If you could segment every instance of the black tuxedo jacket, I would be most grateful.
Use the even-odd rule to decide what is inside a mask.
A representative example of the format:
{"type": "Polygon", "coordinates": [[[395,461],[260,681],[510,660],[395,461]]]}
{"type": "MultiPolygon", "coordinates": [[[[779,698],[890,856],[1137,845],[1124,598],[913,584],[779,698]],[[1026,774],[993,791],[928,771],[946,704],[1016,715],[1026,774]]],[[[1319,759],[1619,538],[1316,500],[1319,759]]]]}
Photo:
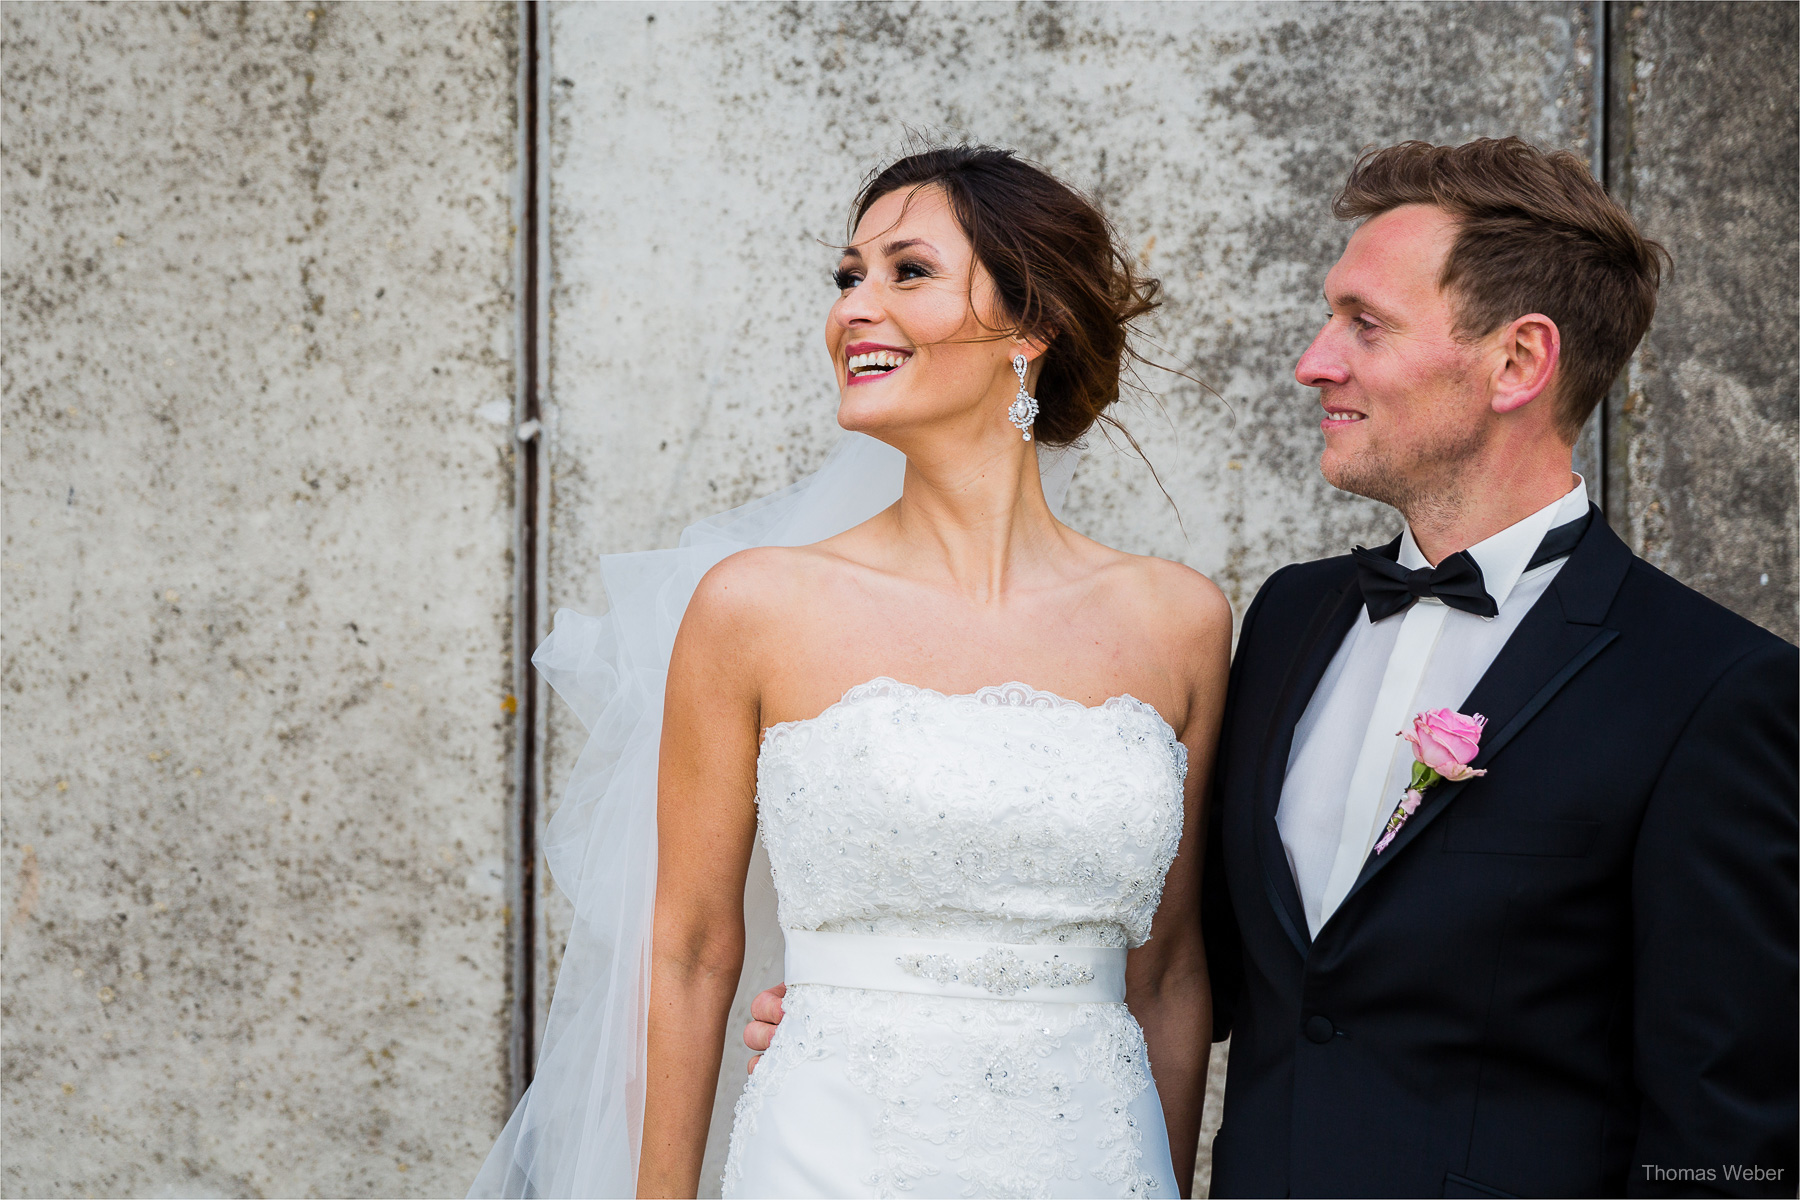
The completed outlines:
{"type": "Polygon", "coordinates": [[[1485,778],[1433,787],[1385,853],[1371,858],[1343,903],[1312,940],[1274,820],[1295,725],[1362,604],[1351,558],[1289,566],[1268,580],[1246,615],[1233,668],[1211,815],[1204,914],[1218,1038],[1232,1036],[1223,1125],[1214,1146],[1213,1196],[1557,1196],[1797,1192],[1796,733],[1800,664],[1795,648],[1637,560],[1599,517],[1460,709],[1489,717],[1478,760],[1485,778]]]}

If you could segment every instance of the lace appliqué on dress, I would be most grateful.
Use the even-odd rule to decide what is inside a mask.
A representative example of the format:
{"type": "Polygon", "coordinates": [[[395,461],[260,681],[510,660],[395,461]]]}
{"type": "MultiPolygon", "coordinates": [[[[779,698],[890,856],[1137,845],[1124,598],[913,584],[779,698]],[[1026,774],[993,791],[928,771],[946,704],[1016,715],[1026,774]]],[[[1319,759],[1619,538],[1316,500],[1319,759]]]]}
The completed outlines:
{"type": "Polygon", "coordinates": [[[722,1195],[741,1195],[741,1145],[758,1132],[758,1117],[768,1096],[779,1092],[783,1081],[802,1063],[823,1058],[828,1054],[822,1032],[802,1000],[795,996],[786,1000],[779,1036],[780,1052],[762,1055],[734,1106],[733,1128],[721,1182],[722,1195]]]}
{"type": "MultiPolygon", "coordinates": [[[[1011,944],[1134,947],[1146,941],[1182,831],[1186,751],[1154,708],[1125,695],[1091,708],[1017,683],[954,697],[886,679],[851,690],[817,718],[770,727],[758,759],[758,818],[785,928],[1011,944]]],[[[855,1170],[836,1186],[883,1195],[1147,1195],[1169,1171],[1165,1147],[1152,1164],[1141,1122],[1157,1119],[1142,1032],[1123,1004],[1047,1003],[1022,990],[1088,982],[1092,968],[975,948],[901,956],[899,965],[925,979],[974,983],[998,998],[970,999],[811,985],[789,987],[781,1031],[739,1099],[724,1194],[778,1186],[740,1170],[742,1153],[756,1142],[758,1127],[794,1110],[774,1096],[828,1095],[842,1081],[867,1104],[834,1104],[815,1119],[847,1131],[838,1140],[810,1126],[787,1125],[784,1146],[817,1145],[820,1158],[855,1170]]]]}
{"type": "Polygon", "coordinates": [[[889,918],[920,920],[919,936],[958,936],[943,929],[944,919],[975,915],[963,937],[973,940],[1036,941],[1015,931],[989,938],[981,928],[996,921],[1038,923],[1045,927],[1117,924],[1128,947],[1147,941],[1165,875],[1180,840],[1187,751],[1153,707],[1126,695],[1092,708],[1016,683],[953,697],[889,680],[877,680],[853,689],[817,718],[773,726],[766,733],[758,763],[758,820],[773,870],[783,927],[831,930],[889,918]]]}
{"type": "Polygon", "coordinates": [[[1091,1169],[1096,1178],[1119,1187],[1119,1195],[1132,1197],[1151,1196],[1157,1192],[1156,1180],[1143,1170],[1142,1135],[1129,1106],[1150,1084],[1147,1049],[1140,1028],[1133,1019],[1128,1027],[1116,1026],[1077,1052],[1084,1068],[1109,1083],[1114,1097],[1102,1116],[1105,1128],[1098,1141],[1103,1152],[1102,1161],[1091,1169]]]}
{"type": "Polygon", "coordinates": [[[782,1026],[784,1040],[792,1023],[798,1036],[771,1046],[739,1101],[723,1193],[736,1194],[739,1138],[753,1136],[762,1102],[801,1061],[842,1055],[847,1077],[876,1105],[872,1122],[877,1160],[860,1181],[880,1197],[907,1196],[920,1181],[941,1174],[931,1160],[942,1158],[958,1182],[948,1189],[940,1179],[932,1191],[970,1196],[1042,1196],[1055,1181],[1080,1181],[1085,1171],[1125,1196],[1155,1195],[1155,1181],[1142,1170],[1142,1139],[1128,1108],[1150,1085],[1141,1030],[1123,1005],[983,1002],[797,984],[789,989],[782,1026]]]}

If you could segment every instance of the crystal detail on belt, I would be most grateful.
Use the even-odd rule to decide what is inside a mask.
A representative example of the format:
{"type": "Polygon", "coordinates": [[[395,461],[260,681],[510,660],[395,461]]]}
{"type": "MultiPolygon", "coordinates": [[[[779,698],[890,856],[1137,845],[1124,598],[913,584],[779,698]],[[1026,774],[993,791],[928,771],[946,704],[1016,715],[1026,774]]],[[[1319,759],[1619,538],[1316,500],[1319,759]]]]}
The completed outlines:
{"type": "Polygon", "coordinates": [[[1047,962],[1031,962],[1009,949],[991,948],[977,958],[969,959],[940,954],[909,954],[898,956],[895,961],[906,973],[944,985],[960,983],[979,988],[997,996],[1011,996],[1033,987],[1057,988],[1091,982],[1095,977],[1090,966],[1064,961],[1057,955],[1047,962]]]}

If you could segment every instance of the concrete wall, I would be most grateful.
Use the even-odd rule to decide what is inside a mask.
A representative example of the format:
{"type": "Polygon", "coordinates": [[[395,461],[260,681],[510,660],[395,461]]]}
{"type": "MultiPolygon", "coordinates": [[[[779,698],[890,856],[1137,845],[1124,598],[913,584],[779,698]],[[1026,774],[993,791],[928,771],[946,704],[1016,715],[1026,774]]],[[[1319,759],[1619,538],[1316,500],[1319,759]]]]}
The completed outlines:
{"type": "MultiPolygon", "coordinates": [[[[4,305],[4,757],[0,845],[1,1193],[460,1194],[508,1110],[507,862],[512,740],[514,261],[518,12],[510,4],[12,5],[0,7],[5,76],[0,144],[4,305]]],[[[1613,94],[1598,111],[1592,5],[556,5],[544,6],[548,311],[543,605],[599,609],[598,556],[668,543],[687,522],[782,485],[816,465],[836,434],[822,328],[846,205],[865,171],[905,149],[906,129],[1010,144],[1096,194],[1168,290],[1153,349],[1223,394],[1150,372],[1157,396],[1123,412],[1180,509],[1169,507],[1142,462],[1098,439],[1071,492],[1069,519],[1103,541],[1192,563],[1220,580],[1239,612],[1275,566],[1392,532],[1387,510],[1331,491],[1317,475],[1311,396],[1289,373],[1320,319],[1317,287],[1345,237],[1324,204],[1363,145],[1513,132],[1607,158],[1615,188],[1678,259],[1656,328],[1608,410],[1604,474],[1610,517],[1650,559],[1789,637],[1795,636],[1795,15],[1787,6],[1609,6],[1613,94]]],[[[537,876],[537,1016],[547,1003],[567,918],[544,874],[537,876]]],[[[553,704],[544,733],[545,818],[580,745],[573,721],[553,704]]],[[[735,1094],[742,1058],[728,1059],[722,1101],[735,1094]]]]}
{"type": "MultiPolygon", "coordinates": [[[[817,464],[838,433],[822,324],[834,293],[826,279],[850,200],[865,173],[903,149],[907,127],[1010,145],[1096,195],[1166,288],[1167,304],[1150,330],[1162,358],[1216,387],[1224,403],[1169,375],[1146,376],[1161,396],[1123,414],[1181,510],[1170,508],[1142,463],[1098,438],[1072,489],[1067,516],[1076,527],[1115,546],[1184,560],[1221,582],[1239,613],[1278,565],[1392,535],[1390,511],[1331,490],[1317,473],[1316,396],[1292,380],[1293,364],[1320,324],[1319,287],[1347,232],[1328,215],[1327,200],[1361,146],[1415,137],[1446,141],[1509,132],[1586,150],[1593,83],[1589,9],[1579,5],[1290,6],[1286,5],[556,5],[551,10],[549,66],[552,277],[549,603],[596,610],[604,603],[593,571],[599,554],[669,544],[687,522],[788,483],[817,464]]],[[[581,741],[562,709],[552,710],[548,777],[562,780],[581,741]]],[[[727,1056],[711,1167],[717,1168],[744,1055],[727,1056]]],[[[560,945],[562,909],[544,881],[542,945],[560,945]]]]}
{"type": "Polygon", "coordinates": [[[1800,199],[1797,195],[1796,49],[1800,10],[1789,4],[1614,5],[1611,175],[1615,189],[1648,232],[1666,244],[1676,262],[1650,333],[1611,403],[1608,518],[1649,561],[1787,639],[1796,640],[1796,457],[1800,362],[1800,199]]]}
{"type": "Polygon", "coordinates": [[[4,33],[4,726],[4,1191],[6,1195],[461,1195],[507,1107],[502,838],[509,674],[515,10],[509,5],[17,4],[0,9],[4,33]]]}

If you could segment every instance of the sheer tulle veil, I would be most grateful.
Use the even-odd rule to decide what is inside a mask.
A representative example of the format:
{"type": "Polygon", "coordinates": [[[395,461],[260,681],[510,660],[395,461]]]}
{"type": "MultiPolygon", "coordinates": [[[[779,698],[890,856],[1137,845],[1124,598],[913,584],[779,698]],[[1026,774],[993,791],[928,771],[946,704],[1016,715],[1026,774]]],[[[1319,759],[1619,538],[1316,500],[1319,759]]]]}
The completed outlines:
{"type": "MultiPolygon", "coordinates": [[[[642,1125],[650,942],[656,870],[656,780],[666,672],[674,639],[693,590],[707,570],[731,553],[759,545],[807,545],[857,525],[899,499],[905,460],[898,451],[863,434],[845,434],[818,471],[789,487],[688,527],[674,549],[610,555],[600,565],[609,611],[597,618],[563,608],[532,661],[582,722],[589,734],[547,832],[544,853],[555,882],[573,906],[573,918],[533,1079],[474,1182],[471,1197],[609,1197],[634,1195],[642,1125]]],[[[758,853],[746,889],[746,978],[780,964],[783,946],[765,860],[758,853]]],[[[1081,454],[1078,449],[1046,449],[1038,446],[1045,497],[1058,514],[1081,454]]]]}

